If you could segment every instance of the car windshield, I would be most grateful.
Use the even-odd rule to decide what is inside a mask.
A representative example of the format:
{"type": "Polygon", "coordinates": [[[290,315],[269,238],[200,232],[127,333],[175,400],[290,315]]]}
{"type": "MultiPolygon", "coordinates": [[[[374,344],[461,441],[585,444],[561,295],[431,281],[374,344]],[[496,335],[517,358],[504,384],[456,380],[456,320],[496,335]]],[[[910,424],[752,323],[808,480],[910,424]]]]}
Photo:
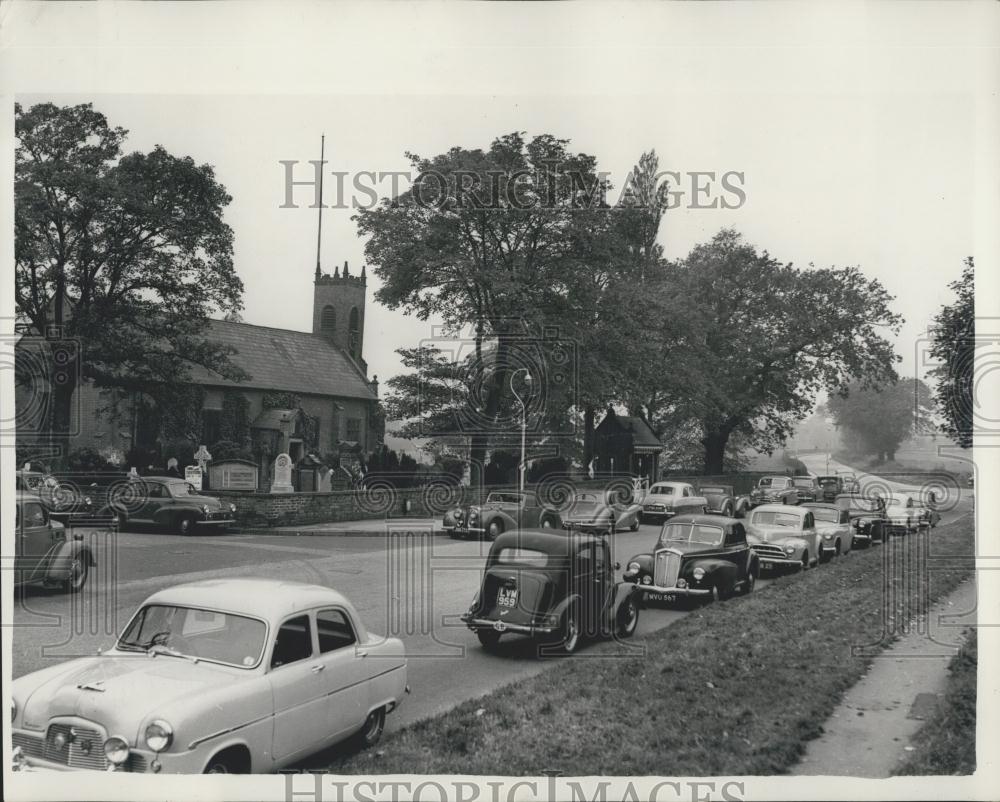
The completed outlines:
{"type": "Polygon", "coordinates": [[[576,504],[594,504],[598,502],[598,496],[593,493],[578,493],[574,496],[573,503],[576,504]]]}
{"type": "Polygon", "coordinates": [[[820,521],[834,523],[838,523],[840,519],[840,514],[838,510],[834,510],[821,508],[814,508],[813,512],[815,520],[820,521]]]}
{"type": "Polygon", "coordinates": [[[546,567],[549,555],[545,552],[535,549],[508,547],[500,549],[496,557],[496,561],[501,563],[537,567],[546,567]]]}
{"type": "Polygon", "coordinates": [[[831,477],[823,477],[818,480],[821,485],[826,486],[836,486],[838,479],[831,477]]]}
{"type": "Polygon", "coordinates": [[[117,648],[126,651],[155,652],[222,663],[243,668],[251,668],[260,662],[265,642],[266,626],[262,621],[239,615],[191,607],[168,605],[146,605],[135,615],[117,643],[117,648]]]}
{"type": "Polygon", "coordinates": [[[776,511],[756,511],[752,514],[751,523],[755,525],[799,528],[800,522],[800,517],[793,513],[788,513],[776,511]]]}
{"type": "Polygon", "coordinates": [[[905,498],[895,497],[890,497],[887,501],[887,506],[892,507],[904,507],[908,506],[909,499],[905,498]]]}
{"type": "Polygon", "coordinates": [[[506,493],[499,493],[495,492],[489,494],[487,498],[487,503],[509,503],[518,504],[522,501],[522,497],[518,494],[506,493]]]}
{"type": "Polygon", "coordinates": [[[674,488],[669,485],[654,485],[650,490],[650,494],[663,495],[669,496],[674,494],[674,488]]]}
{"type": "Polygon", "coordinates": [[[707,486],[701,488],[701,493],[706,494],[718,494],[731,495],[730,489],[725,487],[717,486],[707,486]]]}
{"type": "Polygon", "coordinates": [[[182,481],[173,482],[168,485],[170,495],[175,498],[180,498],[190,496],[200,495],[199,493],[190,483],[182,481]]]}
{"type": "Polygon", "coordinates": [[[876,511],[878,506],[876,501],[865,497],[844,496],[837,498],[837,504],[843,509],[848,509],[857,512],[871,512],[876,511]]]}
{"type": "Polygon", "coordinates": [[[812,478],[798,478],[793,480],[793,485],[800,487],[813,487],[813,482],[812,478]]]}
{"type": "Polygon", "coordinates": [[[787,480],[783,477],[765,477],[760,479],[758,486],[762,488],[774,487],[775,488],[783,488],[787,486],[787,480]]]}
{"type": "Polygon", "coordinates": [[[723,538],[723,529],[717,526],[687,523],[671,523],[664,526],[659,540],[660,544],[672,542],[698,543],[708,545],[720,545],[723,538]]]}

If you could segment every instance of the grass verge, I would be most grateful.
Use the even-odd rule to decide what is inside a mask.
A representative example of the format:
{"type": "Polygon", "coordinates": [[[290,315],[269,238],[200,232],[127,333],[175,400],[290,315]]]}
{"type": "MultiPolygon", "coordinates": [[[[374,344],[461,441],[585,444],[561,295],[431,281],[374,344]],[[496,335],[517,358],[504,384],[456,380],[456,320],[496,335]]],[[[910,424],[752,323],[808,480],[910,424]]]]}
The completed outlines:
{"type": "Polygon", "coordinates": [[[922,726],[913,743],[916,751],[893,773],[903,775],[972,775],[976,768],[977,635],[973,629],[965,644],[949,665],[949,676],[947,689],[936,714],[922,726]]]}
{"type": "MultiPolygon", "coordinates": [[[[913,559],[921,549],[917,536],[892,539],[886,546],[855,552],[817,570],[784,577],[746,597],[700,608],[676,623],[634,643],[645,645],[645,655],[609,657],[619,644],[590,645],[552,669],[387,736],[379,747],[334,761],[329,770],[346,774],[426,773],[488,775],[539,775],[553,769],[568,775],[698,776],[778,774],[796,762],[807,740],[816,737],[844,692],[863,675],[871,655],[892,641],[901,629],[972,573],[974,548],[971,516],[930,532],[929,561],[913,559]],[[935,568],[918,575],[918,564],[935,568]]],[[[641,615],[658,615],[654,608],[641,615]]]]}

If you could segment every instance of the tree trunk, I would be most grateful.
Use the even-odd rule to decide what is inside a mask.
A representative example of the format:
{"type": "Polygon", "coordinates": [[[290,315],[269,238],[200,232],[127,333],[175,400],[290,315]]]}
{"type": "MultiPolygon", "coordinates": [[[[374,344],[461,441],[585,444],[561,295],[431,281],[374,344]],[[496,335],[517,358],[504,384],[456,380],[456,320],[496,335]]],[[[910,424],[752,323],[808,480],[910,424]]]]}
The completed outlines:
{"type": "Polygon", "coordinates": [[[721,475],[724,471],[724,458],[729,436],[729,431],[711,431],[702,440],[705,450],[704,475],[721,475]]]}
{"type": "Polygon", "coordinates": [[[594,457],[595,413],[595,409],[593,404],[586,404],[584,411],[583,459],[584,466],[584,470],[588,472],[590,464],[594,457]]]}

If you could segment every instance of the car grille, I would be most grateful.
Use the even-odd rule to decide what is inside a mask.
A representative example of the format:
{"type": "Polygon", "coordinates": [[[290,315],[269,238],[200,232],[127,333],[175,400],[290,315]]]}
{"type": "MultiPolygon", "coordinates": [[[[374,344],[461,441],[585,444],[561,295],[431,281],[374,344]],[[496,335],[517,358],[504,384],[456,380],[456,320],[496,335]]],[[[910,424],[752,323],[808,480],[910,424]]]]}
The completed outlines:
{"type": "Polygon", "coordinates": [[[785,558],[787,556],[782,548],[776,545],[768,544],[753,544],[751,548],[758,556],[768,558],[785,558]]]}
{"type": "Polygon", "coordinates": [[[660,587],[675,587],[680,570],[681,559],[680,555],[667,551],[661,551],[656,554],[654,569],[654,583],[660,587]]]}
{"type": "Polygon", "coordinates": [[[43,758],[48,761],[68,766],[72,768],[102,770],[108,768],[103,749],[104,738],[97,729],[61,723],[54,723],[49,726],[44,743],[43,758]],[[61,733],[67,740],[61,748],[57,745],[56,740],[61,733]]]}
{"type": "Polygon", "coordinates": [[[39,758],[43,758],[43,747],[44,741],[41,736],[33,736],[26,733],[17,733],[15,732],[12,737],[12,748],[20,747],[23,753],[28,757],[39,758]]]}

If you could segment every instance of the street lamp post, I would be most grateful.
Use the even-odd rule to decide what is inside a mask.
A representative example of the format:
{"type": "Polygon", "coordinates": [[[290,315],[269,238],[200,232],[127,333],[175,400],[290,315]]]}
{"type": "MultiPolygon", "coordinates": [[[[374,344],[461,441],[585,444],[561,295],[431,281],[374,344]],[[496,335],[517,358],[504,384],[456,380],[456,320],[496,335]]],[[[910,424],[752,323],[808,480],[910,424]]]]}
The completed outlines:
{"type": "Polygon", "coordinates": [[[510,386],[512,393],[518,401],[521,407],[522,416],[521,427],[521,457],[519,467],[519,493],[524,494],[526,463],[526,406],[525,401],[522,397],[516,390],[514,384],[514,380],[518,373],[523,372],[525,384],[530,388],[532,382],[532,378],[527,368],[521,368],[511,373],[510,386]]]}

